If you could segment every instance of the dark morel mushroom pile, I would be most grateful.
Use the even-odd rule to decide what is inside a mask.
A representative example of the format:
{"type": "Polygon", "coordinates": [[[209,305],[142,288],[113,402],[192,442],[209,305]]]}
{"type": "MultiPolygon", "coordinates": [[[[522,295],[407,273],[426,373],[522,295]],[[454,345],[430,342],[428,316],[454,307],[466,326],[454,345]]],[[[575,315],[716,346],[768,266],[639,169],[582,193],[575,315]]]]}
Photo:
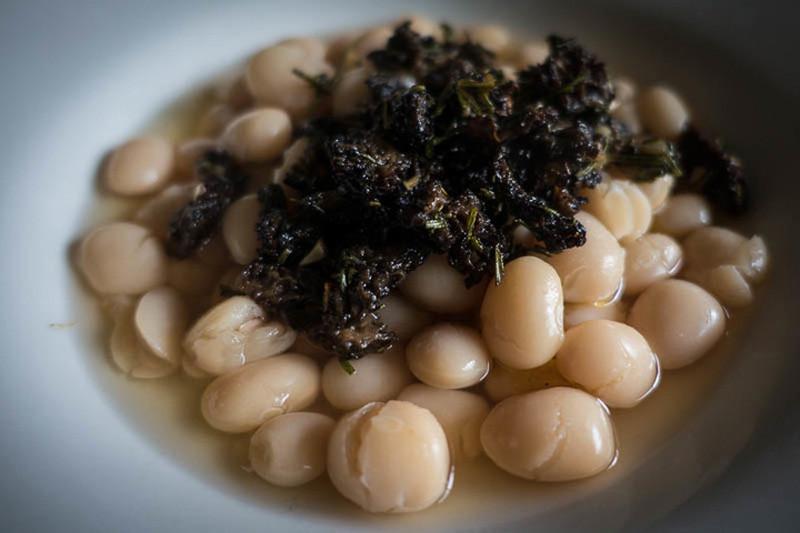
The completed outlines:
{"type": "MultiPolygon", "coordinates": [[[[383,299],[430,254],[445,254],[469,287],[488,277],[501,284],[504,262],[531,253],[554,254],[585,243],[585,228],[573,217],[586,201],[580,192],[601,182],[601,171],[607,167],[636,180],[648,180],[668,172],[678,177],[678,186],[703,193],[719,208],[736,214],[746,207],[746,190],[739,163],[690,127],[677,143],[632,135],[608,113],[615,95],[603,63],[571,39],[549,37],[550,55],[542,64],[529,66],[510,80],[497,67],[492,53],[475,43],[419,36],[406,24],[398,27],[385,48],[368,55],[375,73],[369,79],[370,101],[360,113],[342,118],[321,117],[308,122],[298,133],[309,141],[306,153],[287,174],[284,183],[267,186],[259,192],[262,210],[257,230],[260,246],[258,259],[244,268],[238,280],[224,290],[248,295],[274,315],[307,334],[312,341],[346,359],[388,349],[397,338],[377,316],[383,299]],[[535,236],[535,245],[526,247],[512,241],[512,232],[521,224],[535,236]]],[[[206,191],[176,214],[169,231],[170,253],[185,258],[206,244],[219,227],[223,211],[243,190],[247,176],[231,157],[221,152],[208,152],[196,168],[206,191]]],[[[310,79],[323,99],[338,79],[310,79]]]]}

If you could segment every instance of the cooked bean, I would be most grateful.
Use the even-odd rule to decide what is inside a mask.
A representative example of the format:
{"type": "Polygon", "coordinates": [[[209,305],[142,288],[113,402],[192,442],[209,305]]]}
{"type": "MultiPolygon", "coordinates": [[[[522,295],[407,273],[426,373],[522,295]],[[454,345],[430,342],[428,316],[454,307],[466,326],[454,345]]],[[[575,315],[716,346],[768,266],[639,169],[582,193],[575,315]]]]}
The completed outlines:
{"type": "Polygon", "coordinates": [[[501,401],[508,397],[533,391],[560,386],[569,386],[568,381],[564,379],[558,371],[554,359],[543,365],[532,369],[521,370],[509,368],[499,363],[494,363],[484,383],[484,390],[491,400],[496,403],[501,401]]]}
{"type": "Polygon", "coordinates": [[[94,229],[81,242],[79,254],[79,264],[90,285],[98,292],[106,294],[141,294],[166,282],[167,266],[167,259],[162,246],[152,233],[139,225],[125,222],[115,222],[94,229]]]}
{"type": "Polygon", "coordinates": [[[768,263],[767,251],[762,239],[756,236],[748,240],[744,236],[725,228],[711,226],[694,230],[684,241],[686,256],[686,267],[683,277],[701,285],[712,293],[725,305],[731,307],[741,307],[752,303],[753,295],[750,283],[760,281],[768,263]]]}
{"type": "Polygon", "coordinates": [[[510,32],[502,26],[489,24],[491,25],[480,25],[469,28],[466,33],[471,41],[480,44],[485,48],[496,54],[502,54],[512,44],[512,40],[510,32]]]}
{"type": "Polygon", "coordinates": [[[287,172],[297,164],[301,160],[309,146],[309,141],[307,137],[301,137],[297,139],[284,151],[281,165],[276,168],[273,177],[272,182],[278,184],[283,184],[287,172]]]}
{"type": "Polygon", "coordinates": [[[550,53],[549,46],[545,41],[533,41],[524,44],[517,49],[516,67],[520,70],[532,65],[538,65],[544,62],[550,53]]]}
{"type": "Polygon", "coordinates": [[[333,69],[322,57],[318,57],[308,45],[295,42],[290,42],[266,48],[252,57],[248,63],[245,76],[248,88],[261,105],[283,108],[295,122],[308,118],[317,99],[315,89],[308,82],[297,75],[295,71],[300,71],[309,76],[314,77],[322,74],[333,76],[333,69]]]}
{"type": "Polygon", "coordinates": [[[588,203],[585,207],[586,211],[595,216],[611,233],[615,238],[632,240],[637,238],[646,232],[652,222],[652,212],[650,204],[646,196],[634,185],[626,180],[606,179],[596,187],[585,191],[588,203]]]}
{"type": "Polygon", "coordinates": [[[543,365],[555,355],[563,340],[563,301],[561,281],[555,270],[542,260],[531,256],[517,258],[506,265],[504,278],[500,285],[489,284],[480,312],[483,336],[493,357],[502,363],[513,368],[527,369],[543,365]]]}
{"type": "Polygon", "coordinates": [[[172,143],[159,137],[139,137],[129,141],[114,150],[105,169],[104,179],[105,185],[111,192],[122,195],[140,195],[153,193],[163,188],[172,176],[175,164],[175,155],[172,143]]]}
{"type": "Polygon", "coordinates": [[[658,359],[642,335],[633,328],[622,323],[608,320],[592,320],[583,323],[567,331],[564,343],[556,357],[556,362],[559,372],[567,379],[583,388],[612,407],[629,408],[637,404],[653,391],[658,379],[658,359]]]}
{"type": "Polygon", "coordinates": [[[396,333],[401,341],[406,341],[423,328],[432,322],[433,317],[430,312],[420,309],[401,296],[396,294],[391,294],[383,300],[383,306],[378,313],[379,317],[387,326],[392,331],[396,333]]]}
{"type": "Polygon", "coordinates": [[[652,213],[655,214],[659,212],[666,203],[674,185],[675,179],[672,175],[666,174],[647,182],[641,182],[637,184],[638,187],[650,202],[652,213]]]}
{"type": "Polygon", "coordinates": [[[583,246],[570,249],[547,258],[548,262],[553,266],[560,277],[563,284],[564,301],[571,303],[587,303],[604,302],[614,298],[623,283],[624,263],[624,251],[610,232],[593,216],[585,212],[580,212],[574,217],[586,227],[586,242],[583,246]]]}
{"type": "Polygon", "coordinates": [[[398,397],[398,400],[410,402],[429,410],[436,418],[444,430],[449,446],[451,461],[457,463],[470,460],[479,456],[482,452],[480,441],[480,428],[489,411],[489,406],[486,400],[479,395],[469,392],[457,390],[445,390],[432,387],[422,384],[412,384],[405,388],[398,397]]]}
{"type": "Polygon", "coordinates": [[[683,255],[680,245],[673,239],[665,234],[649,233],[626,245],[625,266],[625,295],[636,295],[657,281],[674,276],[681,267],[683,255]]]}
{"type": "Polygon", "coordinates": [[[478,383],[485,378],[489,371],[491,362],[490,354],[479,332],[465,325],[454,323],[439,323],[426,328],[413,337],[406,347],[406,358],[411,372],[422,382],[432,386],[444,389],[457,389],[469,387],[478,383]]]}
{"type": "Polygon", "coordinates": [[[327,54],[327,45],[319,39],[311,37],[296,37],[282,40],[276,44],[276,46],[295,47],[304,50],[308,57],[315,59],[323,59],[327,54]]]}
{"type": "Polygon", "coordinates": [[[194,176],[196,163],[201,156],[209,150],[219,148],[216,139],[200,137],[191,139],[180,144],[177,149],[176,154],[176,169],[178,176],[191,179],[194,176]]]}
{"type": "Polygon", "coordinates": [[[294,412],[281,415],[266,421],[253,435],[250,441],[249,454],[250,465],[255,473],[273,485],[288,487],[295,487],[309,482],[317,478],[325,472],[325,468],[328,440],[335,424],[333,419],[323,414],[311,412],[294,412]]]}
{"type": "Polygon", "coordinates": [[[627,314],[628,308],[628,304],[621,298],[610,303],[600,304],[565,304],[564,309],[564,326],[567,330],[589,320],[598,320],[602,319],[623,322],[627,314]]]}
{"type": "Polygon", "coordinates": [[[704,282],[701,285],[707,288],[723,305],[733,308],[746,306],[752,303],[753,299],[753,293],[750,285],[740,271],[734,265],[722,265],[714,268],[707,272],[704,282]]]}
{"type": "Polygon", "coordinates": [[[411,30],[421,35],[434,37],[437,41],[443,39],[443,32],[440,24],[424,16],[411,14],[410,16],[405,16],[398,20],[398,23],[409,21],[411,30]]]}
{"type": "Polygon", "coordinates": [[[615,77],[612,81],[615,97],[612,106],[633,102],[637,93],[637,88],[635,82],[629,78],[621,77],[615,77]]]}
{"type": "Polygon", "coordinates": [[[139,340],[134,323],[134,306],[129,304],[125,309],[118,312],[115,318],[115,323],[110,337],[109,350],[112,359],[119,369],[133,377],[145,379],[159,378],[172,374],[176,369],[176,365],[171,361],[159,357],[144,347],[139,340]]]}
{"type": "Polygon", "coordinates": [[[731,264],[740,247],[748,240],[743,236],[729,229],[715,226],[709,226],[697,229],[689,234],[683,241],[683,246],[686,266],[687,270],[707,270],[725,264],[731,264]]]}
{"type": "Polygon", "coordinates": [[[269,419],[288,412],[299,411],[312,404],[318,396],[320,388],[320,372],[315,362],[309,358],[298,354],[287,353],[249,363],[217,378],[208,385],[203,394],[201,402],[201,410],[207,422],[216,429],[227,432],[238,433],[252,431],[269,419]]]}
{"type": "Polygon", "coordinates": [[[162,241],[166,240],[169,226],[172,219],[178,210],[193,198],[196,188],[195,184],[175,184],[166,188],[158,194],[141,205],[134,215],[133,221],[149,229],[162,241]]]}
{"type": "Polygon", "coordinates": [[[751,282],[757,283],[763,281],[769,266],[770,259],[768,250],[765,242],[762,237],[756,235],[750,239],[739,248],[733,259],[733,264],[742,274],[747,279],[751,282]]]}
{"type": "Polygon", "coordinates": [[[290,143],[292,134],[291,121],[288,114],[281,109],[266,107],[250,111],[240,116],[228,125],[221,139],[222,145],[238,159],[245,162],[262,162],[276,159],[290,143]]]}
{"type": "Polygon", "coordinates": [[[584,478],[600,473],[611,466],[616,456],[616,444],[613,426],[605,406],[598,400],[585,392],[566,387],[555,387],[508,398],[494,407],[487,417],[481,429],[481,440],[485,453],[502,469],[519,477],[541,481],[566,481],[584,478]]]}
{"type": "Polygon", "coordinates": [[[645,129],[657,137],[671,139],[677,138],[689,122],[689,113],[687,107],[674,91],[668,88],[660,86],[654,86],[640,93],[637,104],[640,118],[645,129]]]}
{"type": "Polygon", "coordinates": [[[261,206],[257,194],[250,194],[242,197],[230,205],[223,218],[222,229],[222,235],[234,261],[242,265],[248,264],[257,257],[258,243],[256,228],[259,218],[261,206]]]}
{"type": "Polygon", "coordinates": [[[287,350],[295,341],[296,333],[286,325],[276,321],[266,322],[263,311],[260,306],[250,299],[242,296],[235,296],[226,300],[207,311],[189,330],[184,340],[184,347],[189,357],[197,367],[212,374],[218,375],[235,369],[249,362],[273,356],[287,350]]]}
{"type": "Polygon", "coordinates": [[[159,287],[143,295],[137,304],[134,315],[134,325],[140,341],[151,353],[177,367],[182,355],[182,348],[181,343],[188,324],[188,313],[180,294],[172,287],[159,287]]]}
{"type": "Polygon", "coordinates": [[[371,354],[349,362],[356,371],[349,375],[342,367],[337,358],[330,358],[324,367],[322,375],[322,391],[329,403],[338,409],[346,411],[359,408],[370,402],[393,400],[404,387],[412,381],[411,375],[406,366],[402,346],[396,346],[387,352],[371,354]]]}
{"type": "Polygon", "coordinates": [[[449,265],[445,255],[430,255],[423,264],[408,275],[400,286],[400,291],[408,298],[417,304],[435,313],[446,314],[458,314],[470,312],[479,306],[485,290],[486,281],[469,288],[465,287],[463,275],[449,265]]]}
{"type": "Polygon", "coordinates": [[[335,427],[329,443],[327,461],[330,479],[341,494],[367,511],[396,513],[418,511],[430,506],[444,498],[449,490],[451,466],[446,436],[440,424],[430,411],[405,401],[391,401],[385,404],[380,402],[371,403],[343,417],[335,427]]]}
{"type": "Polygon", "coordinates": [[[385,26],[380,26],[369,30],[356,38],[350,45],[352,48],[346,52],[343,64],[350,65],[354,63],[363,61],[371,52],[385,48],[386,45],[393,32],[392,28],[385,26]]]}
{"type": "Polygon", "coordinates": [[[360,110],[369,102],[370,94],[366,81],[370,75],[370,71],[365,67],[358,67],[344,73],[341,78],[338,84],[334,87],[332,97],[332,114],[339,117],[353,114],[360,110]]]}
{"type": "Polygon", "coordinates": [[[695,284],[681,280],[670,279],[661,281],[652,285],[641,294],[634,303],[629,314],[628,323],[635,328],[643,335],[659,358],[662,368],[667,369],[674,369],[689,365],[705,354],[717,343],[724,333],[726,321],[724,311],[711,294],[695,284]]]}
{"type": "Polygon", "coordinates": [[[633,103],[628,102],[626,103],[622,103],[611,110],[609,114],[615,119],[625,125],[632,134],[641,134],[642,127],[636,107],[633,103]]]}
{"type": "Polygon", "coordinates": [[[672,196],[656,216],[654,223],[654,231],[667,234],[674,237],[679,238],[701,227],[711,225],[712,218],[710,206],[702,196],[695,194],[687,193],[672,196]]]}

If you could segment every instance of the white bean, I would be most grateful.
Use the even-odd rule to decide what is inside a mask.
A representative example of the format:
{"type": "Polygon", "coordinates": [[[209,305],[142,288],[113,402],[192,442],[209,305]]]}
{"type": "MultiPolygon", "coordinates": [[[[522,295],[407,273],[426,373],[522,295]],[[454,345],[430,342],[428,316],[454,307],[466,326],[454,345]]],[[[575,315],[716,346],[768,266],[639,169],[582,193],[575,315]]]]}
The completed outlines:
{"type": "Polygon", "coordinates": [[[253,435],[250,441],[249,454],[250,464],[256,474],[273,485],[288,487],[293,487],[305,484],[317,478],[325,472],[325,468],[328,440],[335,424],[333,419],[323,414],[311,412],[294,412],[281,415],[266,421],[253,435]]]}
{"type": "Polygon", "coordinates": [[[375,402],[344,416],[337,424],[330,439],[327,461],[330,479],[341,494],[367,511],[395,513],[418,511],[430,506],[444,498],[449,488],[451,467],[447,439],[442,427],[431,412],[409,402],[391,401],[387,403],[375,402]]]}
{"type": "Polygon", "coordinates": [[[672,196],[656,216],[654,223],[654,231],[679,238],[701,227],[710,225],[712,221],[711,208],[703,197],[696,194],[687,193],[672,196]]]}
{"type": "Polygon", "coordinates": [[[624,251],[610,232],[593,216],[585,212],[579,212],[575,218],[586,228],[586,242],[583,246],[572,248],[547,258],[548,263],[552,265],[560,277],[563,284],[564,301],[571,303],[587,303],[604,302],[613,298],[619,290],[623,281],[624,265],[624,251]]]}
{"type": "Polygon", "coordinates": [[[676,179],[671,174],[666,174],[656,178],[651,181],[638,183],[638,187],[650,202],[652,213],[655,214],[659,212],[666,203],[673,188],[676,179]]]}
{"type": "Polygon", "coordinates": [[[320,372],[315,362],[308,357],[297,354],[288,353],[249,363],[217,378],[208,385],[203,394],[201,401],[201,411],[207,422],[216,429],[232,433],[240,433],[252,431],[269,419],[288,412],[299,411],[312,404],[318,396],[320,387],[320,372]]]}
{"type": "Polygon", "coordinates": [[[663,369],[674,369],[689,365],[704,355],[717,343],[724,333],[726,320],[724,311],[711,294],[695,284],[681,280],[670,279],[657,282],[645,290],[634,303],[629,314],[628,323],[641,333],[658,356],[663,369]]]}
{"type": "Polygon", "coordinates": [[[441,425],[447,437],[450,452],[451,462],[456,463],[471,460],[479,456],[482,452],[480,441],[480,428],[489,411],[489,406],[486,400],[479,395],[469,392],[457,390],[445,390],[432,387],[422,384],[412,384],[405,388],[397,398],[401,401],[407,401],[429,410],[441,425]]]}
{"type": "Polygon", "coordinates": [[[612,407],[627,408],[635,406],[654,390],[658,376],[658,360],[645,339],[635,329],[622,323],[608,320],[592,320],[583,323],[567,331],[564,343],[556,357],[556,364],[561,374],[567,379],[583,388],[612,407]]]}
{"type": "Polygon", "coordinates": [[[294,72],[300,71],[309,76],[333,75],[333,68],[322,57],[318,57],[306,45],[290,42],[269,47],[259,52],[248,62],[245,76],[248,88],[261,105],[283,108],[295,122],[308,118],[317,99],[315,89],[307,82],[294,72]]]}
{"type": "Polygon", "coordinates": [[[260,306],[250,299],[242,296],[233,296],[207,311],[191,328],[186,335],[183,344],[188,356],[197,367],[209,373],[217,375],[233,370],[249,362],[273,356],[287,350],[296,340],[296,332],[278,321],[266,322],[263,311],[260,306]]]}
{"type": "Polygon", "coordinates": [[[144,227],[126,222],[114,222],[95,229],[84,238],[80,246],[79,257],[79,265],[90,284],[97,292],[105,294],[140,294],[163,284],[167,276],[167,260],[164,250],[156,237],[144,227]]]}
{"type": "Polygon", "coordinates": [[[594,397],[582,391],[565,387],[555,387],[508,398],[493,408],[481,428],[481,440],[486,454],[502,469],[514,475],[527,479],[552,482],[576,480],[598,474],[611,466],[616,456],[616,442],[612,422],[604,405],[594,397]]]}
{"type": "Polygon", "coordinates": [[[479,332],[465,325],[454,323],[438,323],[424,329],[411,339],[406,348],[406,358],[411,372],[421,381],[431,386],[446,389],[457,389],[469,387],[478,383],[484,379],[490,370],[491,356],[479,332]]]}
{"type": "Polygon", "coordinates": [[[269,107],[265,107],[250,111],[240,116],[229,124],[222,135],[221,141],[223,146],[238,159],[244,162],[263,162],[272,160],[280,156],[291,140],[292,129],[289,115],[281,109],[269,107]]]}
{"type": "Polygon", "coordinates": [[[196,164],[201,156],[210,150],[217,149],[218,145],[216,139],[199,137],[191,139],[180,144],[177,149],[176,154],[176,169],[178,176],[187,179],[191,179],[194,177],[196,164]]]}
{"type": "Polygon", "coordinates": [[[360,110],[369,102],[370,92],[366,82],[371,72],[365,67],[358,67],[344,73],[341,78],[338,84],[334,87],[332,97],[332,114],[338,117],[342,117],[354,114],[360,110]]]}
{"type": "Polygon", "coordinates": [[[544,41],[533,41],[524,44],[517,49],[516,67],[519,69],[524,69],[529,66],[543,64],[549,55],[550,51],[549,45],[544,41]]]}
{"type": "Polygon", "coordinates": [[[411,374],[406,366],[402,346],[395,346],[391,350],[381,353],[369,354],[350,362],[355,372],[350,375],[344,370],[337,358],[331,358],[324,367],[322,375],[322,391],[328,402],[336,408],[345,411],[359,408],[370,402],[393,400],[404,387],[412,381],[411,374]]]}
{"type": "Polygon", "coordinates": [[[137,304],[133,317],[134,323],[140,342],[155,356],[177,367],[182,357],[182,348],[181,343],[188,324],[188,311],[179,293],[171,287],[160,287],[150,291],[142,296],[137,304]]]}
{"type": "Polygon", "coordinates": [[[680,245],[673,239],[665,234],[649,233],[626,245],[625,268],[625,295],[636,295],[657,281],[674,276],[681,269],[683,255],[680,245]]]}
{"type": "Polygon", "coordinates": [[[740,234],[726,228],[714,226],[700,228],[692,232],[684,239],[683,244],[686,267],[689,270],[707,270],[725,264],[731,264],[740,247],[746,243],[747,239],[740,234]]]}
{"type": "Polygon", "coordinates": [[[400,291],[408,298],[417,304],[435,313],[446,314],[460,314],[470,312],[479,306],[485,290],[486,282],[482,282],[469,288],[465,286],[463,275],[449,265],[445,255],[430,255],[422,265],[410,273],[400,285],[400,291]]]}
{"type": "Polygon", "coordinates": [[[261,206],[257,194],[250,194],[242,197],[229,206],[223,218],[222,227],[223,238],[234,261],[242,265],[248,264],[256,258],[259,243],[256,228],[260,215],[261,206]]]}
{"type": "Polygon", "coordinates": [[[561,281],[555,270],[542,260],[531,256],[517,258],[506,265],[504,277],[500,285],[490,284],[483,302],[480,315],[483,336],[493,357],[502,363],[513,368],[525,369],[540,366],[552,359],[563,341],[563,301],[561,281]]]}
{"type": "Polygon", "coordinates": [[[164,187],[173,174],[175,163],[174,146],[168,141],[158,137],[140,137],[131,140],[114,150],[105,169],[104,177],[106,186],[111,192],[122,195],[141,195],[155,192],[164,187]]]}
{"type": "Polygon", "coordinates": [[[485,48],[496,54],[503,54],[511,44],[512,40],[510,32],[501,25],[480,25],[469,28],[466,32],[470,40],[481,45],[485,48]]]}
{"type": "Polygon", "coordinates": [[[177,212],[195,196],[196,184],[175,184],[166,188],[158,194],[141,205],[134,215],[133,221],[150,229],[159,239],[166,241],[170,223],[177,212]]]}
{"type": "Polygon", "coordinates": [[[176,368],[172,362],[158,357],[145,348],[139,340],[133,321],[134,306],[128,305],[126,309],[120,311],[115,318],[115,324],[110,337],[109,350],[112,359],[119,369],[133,377],[145,379],[159,378],[172,374],[176,368]]]}
{"type": "Polygon", "coordinates": [[[653,86],[640,93],[637,104],[640,118],[645,129],[660,138],[673,139],[677,138],[686,127],[689,121],[689,113],[687,107],[674,91],[662,86],[653,86]]]}
{"type": "Polygon", "coordinates": [[[646,232],[652,222],[652,211],[649,201],[642,191],[627,180],[606,179],[595,188],[586,190],[585,194],[589,202],[585,207],[586,211],[595,216],[612,234],[616,238],[622,240],[634,240],[646,232]]]}
{"type": "Polygon", "coordinates": [[[378,316],[387,326],[392,331],[396,333],[400,341],[406,341],[423,328],[428,325],[433,321],[433,317],[430,312],[420,309],[401,296],[396,294],[389,294],[382,302],[383,306],[378,312],[378,316]]]}
{"type": "Polygon", "coordinates": [[[731,308],[744,307],[751,304],[753,300],[753,292],[749,283],[738,269],[732,265],[722,265],[712,269],[707,273],[705,281],[702,285],[705,287],[724,305],[731,308]]]}

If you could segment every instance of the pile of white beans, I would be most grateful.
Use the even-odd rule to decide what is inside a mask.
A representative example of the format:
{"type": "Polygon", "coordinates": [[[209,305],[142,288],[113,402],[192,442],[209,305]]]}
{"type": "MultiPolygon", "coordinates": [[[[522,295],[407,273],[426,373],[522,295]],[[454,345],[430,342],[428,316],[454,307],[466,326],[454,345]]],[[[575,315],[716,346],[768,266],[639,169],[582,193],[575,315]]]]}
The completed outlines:
{"type": "MultiPolygon", "coordinates": [[[[702,196],[671,193],[675,179],[668,174],[642,185],[608,173],[600,186],[587,192],[590,202],[577,217],[586,228],[587,244],[551,257],[523,257],[507,263],[502,284],[484,283],[468,289],[443,256],[432,256],[403,282],[398,292],[388,297],[380,316],[402,340],[393,349],[353,361],[354,374],[345,373],[339,362],[246,297],[220,298],[217,288],[256,256],[257,186],[282,182],[285,170],[302,156],[303,139],[292,142],[294,127],[315,113],[351,114],[366,99],[367,53],[386,44],[389,25],[341,36],[327,43],[311,38],[288,39],[256,53],[226,85],[197,126],[200,135],[178,143],[152,136],[135,138],[115,148],[102,173],[106,192],[128,198],[137,208],[129,220],[111,222],[91,230],[80,242],[77,261],[85,278],[113,320],[109,354],[120,369],[136,378],[155,378],[181,371],[191,378],[209,380],[199,406],[209,425],[222,432],[251,434],[249,461],[253,472],[275,486],[299,486],[326,474],[341,494],[369,512],[418,512],[448,496],[455,468],[484,454],[500,468],[518,477],[544,482],[575,480],[601,473],[614,464],[618,449],[613,422],[615,410],[635,408],[674,370],[691,364],[708,353],[725,333],[728,314],[752,302],[754,286],[763,279],[769,262],[764,240],[712,225],[712,211],[702,196]],[[192,163],[205,148],[223,146],[255,175],[252,191],[235,202],[226,213],[220,234],[194,258],[178,261],[166,256],[164,242],[171,214],[202,189],[192,178],[192,163]],[[343,72],[330,98],[322,101],[292,69],[312,75],[343,72]]],[[[613,113],[635,131],[647,131],[670,140],[686,126],[690,112],[673,90],[659,86],[639,90],[631,81],[618,78],[613,113]]],[[[515,43],[502,27],[482,26],[463,31],[499,55],[507,71],[543,60],[548,50],[543,42],[515,43]]],[[[419,33],[438,34],[440,26],[416,16],[412,25],[419,33]]],[[[522,230],[514,238],[532,238],[522,230]]]]}

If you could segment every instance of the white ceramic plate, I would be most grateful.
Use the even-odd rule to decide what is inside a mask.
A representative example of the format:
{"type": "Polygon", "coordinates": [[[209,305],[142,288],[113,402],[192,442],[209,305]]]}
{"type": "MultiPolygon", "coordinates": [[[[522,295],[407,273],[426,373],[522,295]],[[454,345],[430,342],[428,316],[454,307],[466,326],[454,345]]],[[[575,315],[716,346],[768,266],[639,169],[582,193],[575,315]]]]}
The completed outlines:
{"type": "Polygon", "coordinates": [[[567,3],[557,2],[383,2],[369,1],[325,2],[73,1],[4,2],[0,7],[0,163],[0,239],[5,251],[0,272],[0,329],[4,343],[0,375],[0,502],[3,530],[48,531],[224,531],[485,530],[642,529],[795,529],[800,513],[794,503],[800,475],[797,306],[798,294],[797,196],[798,116],[795,105],[800,79],[795,12],[697,0],[641,6],[633,2],[567,3]],[[668,80],[690,100],[700,124],[725,136],[746,161],[755,183],[755,212],[742,226],[766,235],[776,262],[770,281],[761,290],[751,323],[727,343],[733,352],[718,365],[720,376],[689,413],[681,416],[671,436],[616,472],[581,485],[546,490],[503,476],[475,482],[470,491],[455,492],[449,507],[406,517],[371,517],[354,511],[345,501],[326,499],[324,485],[306,492],[270,490],[245,480],[243,474],[222,459],[231,449],[203,440],[208,433],[196,422],[196,404],[162,393],[163,385],[129,381],[114,371],[92,338],[93,312],[77,303],[76,281],[67,261],[69,245],[89,218],[94,172],[103,152],[140,129],[193,87],[264,43],[289,35],[324,32],[389,18],[410,10],[456,21],[501,22],[531,37],[554,31],[577,36],[619,70],[646,82],[668,80]],[[700,495],[679,507],[700,488],[700,495]]]}

